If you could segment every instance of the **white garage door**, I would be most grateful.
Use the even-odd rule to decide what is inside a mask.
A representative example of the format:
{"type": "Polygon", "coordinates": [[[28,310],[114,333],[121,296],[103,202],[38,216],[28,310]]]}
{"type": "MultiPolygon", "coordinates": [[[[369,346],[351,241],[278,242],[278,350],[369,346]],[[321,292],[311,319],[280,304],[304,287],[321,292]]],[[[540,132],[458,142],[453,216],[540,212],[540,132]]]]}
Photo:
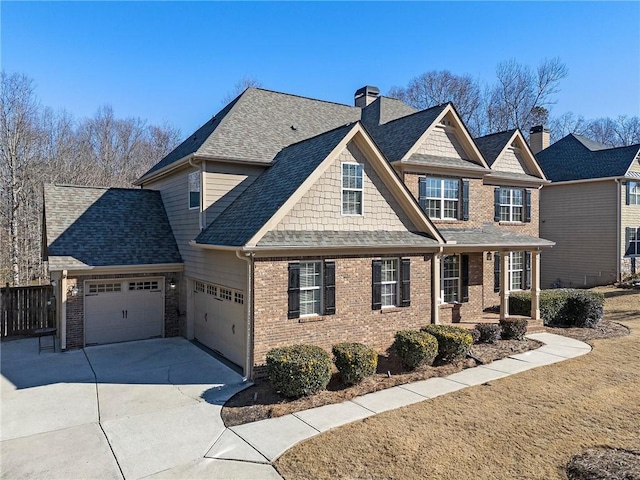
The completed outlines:
{"type": "Polygon", "coordinates": [[[113,279],[88,282],[85,286],[85,345],[102,344],[144,339],[155,337],[161,337],[163,332],[164,310],[163,279],[153,279],[127,280],[113,279]]]}
{"type": "Polygon", "coordinates": [[[208,284],[201,282],[194,282],[194,307],[195,312],[194,333],[195,339],[238,365],[244,365],[246,350],[246,318],[244,300],[244,292],[227,288],[219,285],[208,284]]]}

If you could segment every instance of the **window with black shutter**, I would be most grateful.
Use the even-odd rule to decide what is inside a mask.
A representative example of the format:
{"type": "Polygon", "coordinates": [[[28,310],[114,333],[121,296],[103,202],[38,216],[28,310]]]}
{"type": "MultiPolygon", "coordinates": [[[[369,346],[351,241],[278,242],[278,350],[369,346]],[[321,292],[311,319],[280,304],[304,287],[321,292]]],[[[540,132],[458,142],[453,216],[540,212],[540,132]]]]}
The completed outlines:
{"type": "Polygon", "coordinates": [[[382,266],[382,260],[372,260],[372,310],[380,310],[382,306],[381,295],[382,266]]]}
{"type": "Polygon", "coordinates": [[[335,314],[336,310],[335,285],[335,262],[331,261],[324,262],[324,315],[331,315],[335,314]]]}
{"type": "Polygon", "coordinates": [[[469,221],[469,181],[464,179],[461,183],[461,194],[460,199],[461,197],[461,220],[465,221],[469,221]]]}
{"type": "Polygon", "coordinates": [[[500,204],[501,195],[500,191],[501,191],[500,187],[496,187],[494,190],[494,220],[495,222],[499,222],[501,218],[500,211],[501,213],[500,204]]]}
{"type": "Polygon", "coordinates": [[[300,315],[300,267],[299,263],[289,263],[288,270],[288,318],[298,318],[300,315]]]}
{"type": "Polygon", "coordinates": [[[531,222],[531,190],[525,188],[524,193],[524,222],[531,222]]]}
{"type": "Polygon", "coordinates": [[[461,302],[469,302],[469,255],[461,255],[461,302]]]}
{"type": "Polygon", "coordinates": [[[410,259],[402,259],[400,271],[401,275],[401,300],[400,305],[403,307],[410,307],[410,267],[411,263],[410,259]]]}
{"type": "Polygon", "coordinates": [[[525,263],[524,268],[525,266],[524,284],[522,288],[524,290],[529,290],[531,287],[531,253],[530,251],[526,251],[524,261],[525,263]]]}
{"type": "Polygon", "coordinates": [[[500,252],[495,252],[494,255],[494,292],[500,292],[500,269],[501,271],[500,264],[501,260],[500,259],[501,255],[500,252]]]}

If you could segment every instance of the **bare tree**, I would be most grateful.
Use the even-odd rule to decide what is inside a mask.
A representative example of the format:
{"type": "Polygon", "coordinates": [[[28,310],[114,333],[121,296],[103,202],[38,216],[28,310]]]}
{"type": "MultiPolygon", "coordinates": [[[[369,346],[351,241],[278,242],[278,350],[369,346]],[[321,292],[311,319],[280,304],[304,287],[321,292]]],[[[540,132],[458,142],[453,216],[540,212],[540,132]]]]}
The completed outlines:
{"type": "Polygon", "coordinates": [[[3,213],[8,224],[10,251],[10,274],[13,285],[20,284],[20,243],[21,237],[19,215],[27,190],[31,166],[37,153],[38,143],[40,133],[37,127],[37,119],[39,112],[39,106],[35,98],[33,82],[24,75],[16,74],[9,75],[1,71],[0,76],[0,169],[2,180],[2,199],[6,202],[7,208],[3,213]]]}
{"type": "Polygon", "coordinates": [[[256,78],[252,76],[245,75],[239,80],[234,84],[233,89],[226,94],[222,99],[222,103],[226,105],[236,98],[240,94],[245,90],[250,87],[259,88],[263,86],[261,82],[256,78]]]}
{"type": "Polygon", "coordinates": [[[581,116],[576,116],[571,112],[567,112],[557,117],[553,118],[550,123],[551,138],[552,142],[557,141],[570,133],[585,136],[599,143],[613,147],[630,146],[628,145],[640,144],[640,117],[636,116],[620,116],[615,119],[608,117],[603,117],[590,120],[586,120],[581,116]]]}
{"type": "Polygon", "coordinates": [[[581,135],[585,135],[587,126],[584,117],[575,115],[571,112],[567,112],[557,117],[551,118],[549,124],[551,143],[556,142],[570,133],[573,133],[581,135]]]}

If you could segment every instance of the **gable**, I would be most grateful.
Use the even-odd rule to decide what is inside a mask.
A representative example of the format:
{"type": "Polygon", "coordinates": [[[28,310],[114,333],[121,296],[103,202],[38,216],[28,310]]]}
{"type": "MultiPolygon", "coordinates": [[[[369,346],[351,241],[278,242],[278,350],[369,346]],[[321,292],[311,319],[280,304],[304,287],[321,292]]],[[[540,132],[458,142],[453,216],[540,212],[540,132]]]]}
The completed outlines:
{"type": "Polygon", "coordinates": [[[507,147],[491,166],[492,170],[511,173],[522,174],[531,174],[526,165],[521,149],[516,146],[514,142],[507,147]]]}
{"type": "Polygon", "coordinates": [[[309,189],[276,226],[273,230],[316,231],[408,231],[417,230],[383,181],[362,152],[354,143],[350,142],[309,189]],[[358,216],[350,215],[342,215],[342,166],[345,162],[363,165],[363,214],[358,216]]]}
{"type": "Polygon", "coordinates": [[[628,171],[633,173],[640,174],[640,151],[636,156],[631,165],[628,171]]]}

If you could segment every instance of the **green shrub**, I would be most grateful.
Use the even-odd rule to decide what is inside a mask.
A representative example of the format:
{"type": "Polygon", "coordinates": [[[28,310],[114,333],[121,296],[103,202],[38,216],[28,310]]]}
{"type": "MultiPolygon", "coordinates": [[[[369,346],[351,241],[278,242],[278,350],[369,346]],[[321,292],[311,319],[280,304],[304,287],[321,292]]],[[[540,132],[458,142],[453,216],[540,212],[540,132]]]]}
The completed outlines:
{"type": "Polygon", "coordinates": [[[395,339],[392,348],[399,356],[404,366],[411,370],[424,365],[431,365],[438,353],[438,343],[435,337],[427,333],[418,331],[400,331],[395,334],[395,339]]]}
{"type": "Polygon", "coordinates": [[[333,345],[332,350],[334,362],[338,370],[343,381],[347,385],[352,385],[360,382],[365,378],[372,375],[376,372],[378,357],[377,352],[372,348],[360,343],[342,343],[333,345]]]}
{"type": "Polygon", "coordinates": [[[500,340],[502,331],[501,330],[501,326],[498,324],[478,323],[475,328],[479,331],[479,338],[478,343],[494,343],[499,340],[500,340]]]}
{"type": "Polygon", "coordinates": [[[499,321],[503,339],[513,339],[520,340],[524,339],[527,329],[528,321],[523,318],[506,318],[499,321]]]}
{"type": "Polygon", "coordinates": [[[286,397],[297,397],[310,395],[326,388],[331,377],[332,364],[329,354],[321,348],[313,345],[294,345],[285,347],[275,348],[269,351],[266,356],[268,375],[271,383],[286,397]]]}
{"type": "Polygon", "coordinates": [[[473,342],[473,337],[466,329],[448,325],[428,325],[421,328],[421,331],[431,334],[437,339],[438,345],[438,357],[441,362],[452,362],[466,357],[473,342]]]}
{"type": "MultiPolygon", "coordinates": [[[[600,322],[603,316],[604,298],[603,294],[586,290],[572,289],[553,289],[540,291],[540,315],[544,320],[544,324],[549,326],[580,327],[592,328],[600,322]]],[[[509,295],[509,310],[512,315],[530,315],[531,303],[531,292],[517,292],[509,295]]]]}

